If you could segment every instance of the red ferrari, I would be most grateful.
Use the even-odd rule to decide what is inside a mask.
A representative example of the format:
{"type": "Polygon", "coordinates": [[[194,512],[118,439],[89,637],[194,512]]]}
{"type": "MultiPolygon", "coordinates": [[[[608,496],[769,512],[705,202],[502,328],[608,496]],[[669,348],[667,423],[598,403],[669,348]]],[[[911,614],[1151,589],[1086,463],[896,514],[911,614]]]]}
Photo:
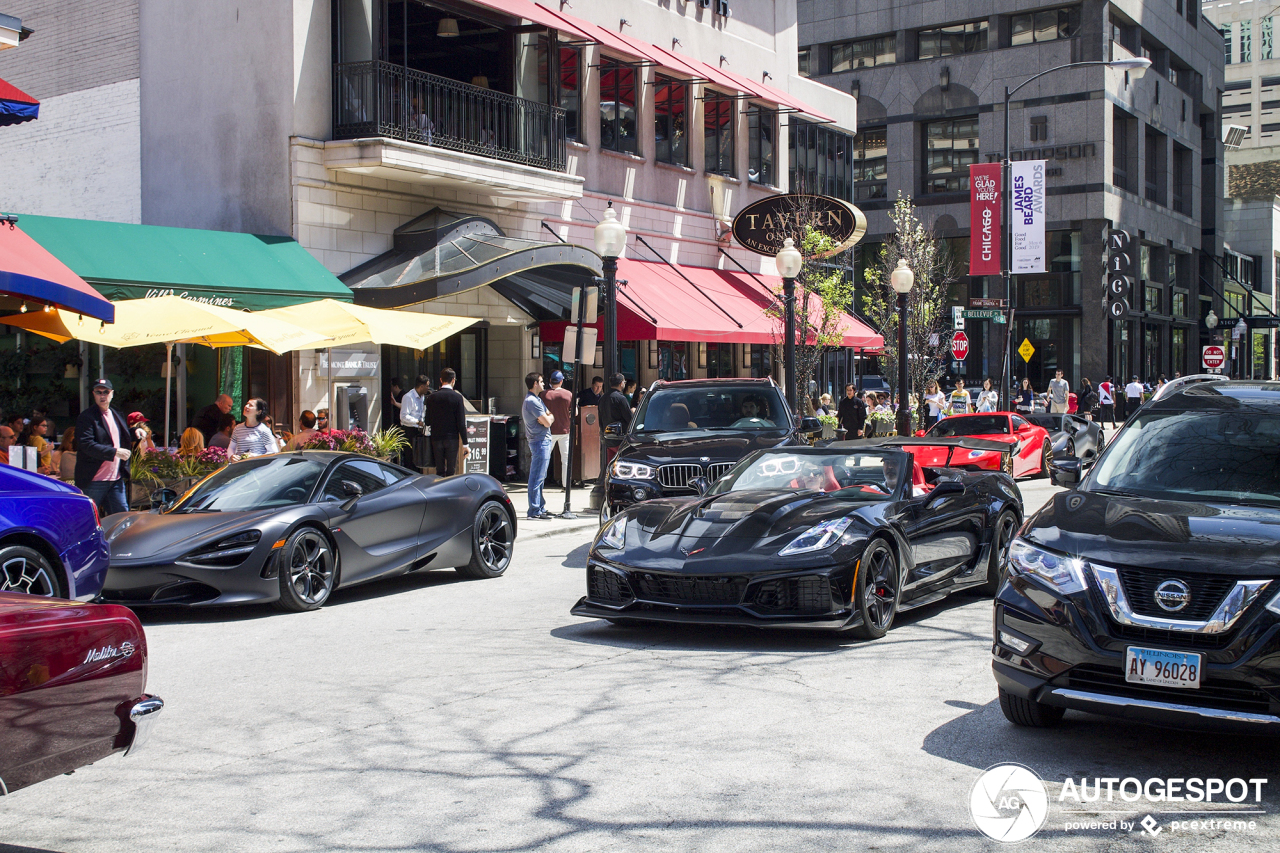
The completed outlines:
{"type": "Polygon", "coordinates": [[[923,446],[912,449],[917,461],[924,467],[957,467],[978,470],[1003,471],[1015,478],[1038,475],[1047,477],[1052,456],[1052,444],[1047,430],[1028,421],[1016,413],[1001,412],[958,415],[941,420],[926,432],[917,433],[925,439],[938,438],[971,437],[1011,445],[1011,452],[1002,452],[960,449],[952,446],[923,446]]]}

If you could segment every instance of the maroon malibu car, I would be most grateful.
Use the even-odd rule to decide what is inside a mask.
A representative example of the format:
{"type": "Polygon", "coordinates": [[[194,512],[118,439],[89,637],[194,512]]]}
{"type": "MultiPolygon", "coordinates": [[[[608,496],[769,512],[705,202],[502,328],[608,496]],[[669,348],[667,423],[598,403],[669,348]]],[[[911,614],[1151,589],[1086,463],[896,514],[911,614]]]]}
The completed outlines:
{"type": "Polygon", "coordinates": [[[118,751],[130,754],[141,745],[163,706],[163,701],[144,692],[147,670],[147,650],[144,632],[136,616],[123,606],[89,604],[15,593],[0,593],[0,794],[6,794],[94,762],[118,751]]]}

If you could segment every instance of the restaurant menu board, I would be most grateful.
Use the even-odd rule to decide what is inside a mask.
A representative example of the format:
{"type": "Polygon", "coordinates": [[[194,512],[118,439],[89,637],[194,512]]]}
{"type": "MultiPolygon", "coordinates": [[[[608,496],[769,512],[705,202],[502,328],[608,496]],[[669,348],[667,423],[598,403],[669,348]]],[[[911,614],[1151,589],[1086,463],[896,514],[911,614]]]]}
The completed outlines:
{"type": "Polygon", "coordinates": [[[464,464],[463,473],[489,474],[490,419],[489,415],[467,416],[466,423],[468,446],[471,451],[464,464]]]}

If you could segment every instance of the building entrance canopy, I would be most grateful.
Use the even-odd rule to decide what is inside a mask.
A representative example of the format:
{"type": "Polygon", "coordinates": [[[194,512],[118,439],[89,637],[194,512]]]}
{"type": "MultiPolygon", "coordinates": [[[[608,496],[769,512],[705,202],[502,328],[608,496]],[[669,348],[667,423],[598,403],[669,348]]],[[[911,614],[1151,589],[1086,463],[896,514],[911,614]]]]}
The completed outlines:
{"type": "MultiPolygon", "coordinates": [[[[781,279],[776,276],[752,276],[744,272],[683,266],[674,269],[665,263],[623,259],[618,261],[618,279],[627,283],[618,287],[618,339],[628,340],[700,341],[710,343],[770,344],[782,342],[780,302],[773,291],[781,289],[781,279]]],[[[880,350],[884,339],[856,318],[845,314],[840,323],[842,346],[866,350],[880,350]]],[[[567,322],[543,322],[541,331],[543,341],[562,342],[567,322]]],[[[814,295],[811,312],[821,311],[814,295]]]]}

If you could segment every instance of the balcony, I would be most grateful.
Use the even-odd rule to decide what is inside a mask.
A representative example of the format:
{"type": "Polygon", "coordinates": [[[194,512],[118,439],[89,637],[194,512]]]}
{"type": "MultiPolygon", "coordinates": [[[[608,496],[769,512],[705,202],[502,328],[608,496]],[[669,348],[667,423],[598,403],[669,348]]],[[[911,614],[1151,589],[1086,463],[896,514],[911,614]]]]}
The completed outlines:
{"type": "Polygon", "coordinates": [[[561,173],[567,170],[566,124],[563,109],[382,61],[367,61],[335,64],[334,139],[390,138],[561,173]]]}

